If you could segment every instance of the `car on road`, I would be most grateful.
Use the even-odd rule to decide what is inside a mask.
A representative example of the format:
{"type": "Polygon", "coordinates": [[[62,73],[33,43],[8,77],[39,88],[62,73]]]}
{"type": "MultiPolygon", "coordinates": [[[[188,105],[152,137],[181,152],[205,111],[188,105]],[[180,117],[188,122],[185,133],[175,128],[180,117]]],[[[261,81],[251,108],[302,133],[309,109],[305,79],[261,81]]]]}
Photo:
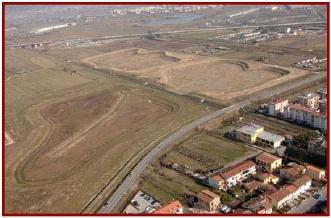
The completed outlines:
{"type": "Polygon", "coordinates": [[[313,196],[313,198],[318,199],[319,199],[320,195],[321,197],[320,193],[314,193],[313,196]]]}
{"type": "Polygon", "coordinates": [[[109,205],[108,201],[107,203],[106,201],[104,204],[105,207],[108,207],[109,205]]]}

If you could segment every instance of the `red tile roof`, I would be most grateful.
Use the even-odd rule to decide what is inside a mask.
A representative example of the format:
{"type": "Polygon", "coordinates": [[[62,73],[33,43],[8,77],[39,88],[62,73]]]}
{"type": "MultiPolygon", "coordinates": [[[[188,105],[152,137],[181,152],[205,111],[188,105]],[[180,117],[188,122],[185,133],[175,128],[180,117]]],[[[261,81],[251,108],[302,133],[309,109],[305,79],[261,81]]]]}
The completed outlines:
{"type": "Polygon", "coordinates": [[[270,173],[265,172],[261,172],[257,174],[256,175],[255,177],[260,180],[262,181],[266,181],[264,180],[270,177],[270,173]]]}
{"type": "Polygon", "coordinates": [[[311,165],[307,165],[306,168],[307,170],[312,171],[316,173],[319,173],[324,170],[318,168],[311,165]]]}
{"type": "Polygon", "coordinates": [[[316,110],[309,108],[300,104],[292,104],[287,107],[289,107],[293,109],[306,112],[311,113],[315,116],[325,117],[325,115],[320,113],[316,110]]]}
{"type": "Polygon", "coordinates": [[[277,160],[281,159],[281,158],[272,154],[265,152],[262,153],[256,157],[256,161],[257,161],[270,164],[277,160]]]}
{"type": "Polygon", "coordinates": [[[282,188],[280,189],[276,192],[267,196],[269,196],[269,198],[271,198],[277,201],[278,202],[285,198],[292,193],[286,188],[282,188]]]}
{"type": "Polygon", "coordinates": [[[163,206],[155,211],[154,210],[154,214],[174,214],[178,213],[178,210],[183,208],[182,204],[178,201],[173,201],[163,206]]]}
{"type": "Polygon", "coordinates": [[[285,174],[285,175],[290,177],[291,179],[295,178],[301,174],[304,173],[305,167],[302,166],[297,164],[293,164],[295,165],[285,167],[281,169],[280,168],[280,172],[281,176],[284,172],[285,174]]]}
{"type": "Polygon", "coordinates": [[[257,213],[264,210],[268,210],[272,209],[272,206],[268,198],[264,197],[257,197],[245,202],[241,207],[248,208],[254,212],[257,213]]]}
{"type": "Polygon", "coordinates": [[[291,185],[287,185],[286,188],[289,192],[289,193],[293,194],[292,193],[296,192],[298,188],[294,185],[290,184],[291,185]]]}
{"type": "Polygon", "coordinates": [[[200,192],[197,195],[198,199],[202,200],[201,201],[209,203],[219,196],[212,192],[208,190],[204,190],[200,192]]]}
{"type": "Polygon", "coordinates": [[[215,175],[211,177],[216,181],[221,182],[225,180],[219,175],[215,175]]]}
{"type": "Polygon", "coordinates": [[[253,161],[249,160],[247,160],[228,168],[221,172],[221,176],[225,179],[231,178],[232,177],[240,173],[245,170],[249,169],[254,166],[256,166],[256,165],[253,161]]]}
{"type": "Polygon", "coordinates": [[[289,107],[294,109],[296,110],[303,111],[307,112],[316,113],[316,110],[314,110],[300,104],[292,104],[290,105],[289,106],[289,107]]]}
{"type": "Polygon", "coordinates": [[[262,184],[260,188],[260,189],[265,191],[266,194],[270,195],[276,192],[277,192],[277,190],[275,186],[271,184],[262,184]]]}
{"type": "Polygon", "coordinates": [[[304,185],[310,181],[312,180],[308,175],[304,175],[302,176],[293,182],[293,186],[294,185],[299,188],[300,187],[304,185]]]}
{"type": "Polygon", "coordinates": [[[259,188],[263,183],[263,182],[258,181],[254,180],[250,182],[244,184],[244,187],[249,190],[255,190],[259,188]]]}

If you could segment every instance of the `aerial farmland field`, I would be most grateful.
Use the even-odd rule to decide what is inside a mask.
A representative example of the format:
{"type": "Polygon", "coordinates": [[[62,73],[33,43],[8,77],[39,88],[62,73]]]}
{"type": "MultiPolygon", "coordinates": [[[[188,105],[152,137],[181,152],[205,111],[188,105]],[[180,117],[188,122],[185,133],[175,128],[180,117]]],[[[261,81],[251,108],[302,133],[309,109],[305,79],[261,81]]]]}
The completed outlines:
{"type": "MultiPolygon", "coordinates": [[[[300,94],[317,89],[325,96],[327,59],[327,14],[324,6],[296,5],[205,5],[122,5],[118,4],[90,5],[15,4],[6,2],[2,5],[5,16],[3,33],[4,43],[4,64],[3,68],[4,88],[4,127],[3,134],[4,170],[3,215],[21,215],[68,214],[72,215],[125,213],[125,206],[139,207],[132,198],[139,191],[145,192],[145,201],[153,199],[163,206],[175,200],[185,208],[182,212],[196,213],[201,211],[187,202],[188,193],[195,195],[205,189],[216,193],[224,203],[236,197],[232,193],[214,189],[218,184],[209,184],[214,173],[236,165],[247,159],[251,159],[262,150],[255,146],[232,139],[228,132],[239,125],[254,122],[264,125],[266,130],[282,135],[313,134],[315,130],[274,117],[254,113],[266,113],[268,101],[286,97],[291,103],[300,94]]],[[[145,213],[160,209],[147,207],[136,210],[145,213]]],[[[317,102],[326,107],[326,100],[317,102]]],[[[314,108],[319,113],[324,108],[314,108]]],[[[222,180],[227,187],[228,181],[222,180]]]]}
{"type": "Polygon", "coordinates": [[[114,176],[124,167],[131,165],[167,133],[174,130],[194,118],[208,112],[202,105],[195,104],[185,99],[122,80],[82,67],[76,67],[75,73],[63,70],[65,65],[57,65],[46,69],[34,71],[13,77],[6,84],[7,103],[6,108],[6,131],[12,138],[14,143],[6,145],[6,151],[8,156],[7,171],[8,199],[8,211],[18,210],[28,212],[66,212],[74,211],[79,212],[101,186],[114,176]],[[33,200],[27,202],[23,195],[33,200]]]}
{"type": "Polygon", "coordinates": [[[171,52],[151,51],[144,49],[127,49],[89,57],[82,61],[87,63],[95,68],[100,68],[114,70],[123,74],[136,76],[140,78],[153,81],[165,86],[172,91],[181,94],[195,94],[212,98],[220,102],[275,86],[284,82],[305,76],[307,72],[297,69],[253,62],[251,61],[244,61],[233,59],[227,59],[211,57],[203,57],[196,55],[171,52]],[[128,62],[121,62],[122,58],[128,62]]]}

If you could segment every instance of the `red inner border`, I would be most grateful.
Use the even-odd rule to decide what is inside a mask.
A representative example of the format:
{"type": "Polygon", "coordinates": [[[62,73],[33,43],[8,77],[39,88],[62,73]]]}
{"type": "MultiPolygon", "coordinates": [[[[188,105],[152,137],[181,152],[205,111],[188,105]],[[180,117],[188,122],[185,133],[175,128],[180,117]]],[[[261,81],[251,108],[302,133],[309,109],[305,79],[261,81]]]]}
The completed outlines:
{"type": "Polygon", "coordinates": [[[286,5],[315,5],[326,6],[327,24],[327,43],[326,41],[327,49],[327,94],[327,133],[326,137],[327,145],[327,156],[326,175],[329,176],[329,141],[330,133],[329,129],[330,123],[329,117],[330,101],[329,91],[330,87],[329,81],[330,77],[330,62],[329,58],[330,52],[330,48],[329,37],[330,27],[329,23],[330,19],[330,2],[2,2],[2,52],[3,56],[2,61],[2,107],[3,105],[2,114],[2,215],[5,216],[308,216],[330,216],[329,191],[330,186],[329,177],[327,180],[327,212],[322,214],[288,214],[284,215],[280,214],[267,214],[269,215],[261,214],[179,214],[175,215],[165,214],[114,214],[100,214],[60,213],[47,214],[47,213],[40,214],[26,213],[6,213],[5,210],[5,152],[5,89],[5,7],[12,5],[286,5]]]}

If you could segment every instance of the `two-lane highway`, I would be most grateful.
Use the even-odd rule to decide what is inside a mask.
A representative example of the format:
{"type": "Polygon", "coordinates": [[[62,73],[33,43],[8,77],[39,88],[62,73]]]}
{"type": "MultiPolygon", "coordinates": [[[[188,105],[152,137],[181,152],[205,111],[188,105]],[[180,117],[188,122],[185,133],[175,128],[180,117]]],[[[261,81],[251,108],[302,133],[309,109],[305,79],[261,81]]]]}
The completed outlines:
{"type": "Polygon", "coordinates": [[[164,149],[171,145],[176,141],[191,131],[195,128],[202,125],[209,121],[219,117],[227,113],[236,111],[243,107],[252,103],[253,102],[280,94],[290,90],[307,84],[326,77],[325,72],[321,72],[313,75],[307,78],[297,81],[291,83],[287,85],[280,86],[272,90],[265,91],[258,95],[241,102],[222,109],[218,110],[199,119],[187,125],[175,132],[166,137],[163,141],[151,150],[132,170],[119,186],[117,189],[106,202],[107,202],[99,211],[99,213],[111,213],[118,204],[122,198],[141,175],[146,167],[149,165],[154,158],[161,154],[164,149]]]}
{"type": "Polygon", "coordinates": [[[135,167],[129,174],[123,182],[110,198],[107,202],[107,206],[103,206],[99,212],[102,213],[108,213],[114,209],[123,195],[125,195],[127,191],[134,183],[137,179],[142,173],[146,167],[157,155],[161,154],[162,150],[170,145],[178,139],[179,139],[187,133],[191,131],[195,128],[205,123],[226,113],[237,110],[245,105],[242,103],[240,104],[236,104],[226,108],[221,109],[201,118],[182,128],[176,132],[170,135],[163,141],[148,153],[135,167]]]}

